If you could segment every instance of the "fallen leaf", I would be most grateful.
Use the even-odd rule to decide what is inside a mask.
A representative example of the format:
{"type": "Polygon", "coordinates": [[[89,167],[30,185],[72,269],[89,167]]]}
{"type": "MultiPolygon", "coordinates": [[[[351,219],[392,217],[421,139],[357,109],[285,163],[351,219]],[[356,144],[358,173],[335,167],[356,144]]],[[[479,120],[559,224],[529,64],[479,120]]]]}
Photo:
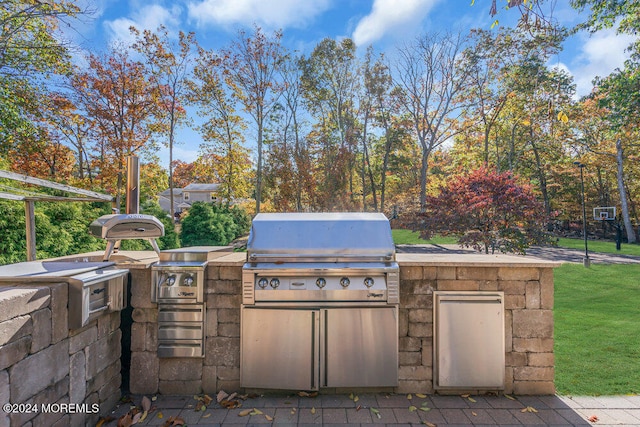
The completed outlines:
{"type": "Polygon", "coordinates": [[[292,408],[290,413],[292,414],[292,415],[296,413],[297,409],[296,408],[292,408]]]}
{"type": "Polygon", "coordinates": [[[176,417],[172,419],[172,423],[169,425],[175,427],[179,426],[183,426],[186,424],[185,420],[179,417],[176,417]]]}
{"type": "Polygon", "coordinates": [[[380,419],[381,417],[381,416],[378,409],[371,407],[370,410],[375,416],[380,419]]]}
{"type": "Polygon", "coordinates": [[[234,399],[238,394],[237,392],[233,392],[232,394],[227,397],[227,400],[231,400],[230,401],[234,399]]]}
{"type": "Polygon", "coordinates": [[[131,427],[133,424],[132,416],[129,412],[118,419],[117,427],[131,427]]]}
{"type": "Polygon", "coordinates": [[[164,416],[162,412],[158,412],[157,417],[157,418],[162,419],[164,416]]]}
{"type": "Polygon", "coordinates": [[[471,397],[466,398],[471,402],[474,403],[476,403],[476,400],[471,397]]]}
{"type": "Polygon", "coordinates": [[[298,396],[303,397],[308,397],[309,395],[309,393],[304,391],[300,391],[299,393],[298,391],[298,396]]]}
{"type": "Polygon", "coordinates": [[[410,412],[413,412],[417,410],[417,407],[412,405],[413,406],[411,406],[408,408],[410,412]]]}
{"type": "Polygon", "coordinates": [[[237,395],[236,397],[239,399],[243,400],[247,400],[249,396],[248,394],[243,394],[245,395],[237,395]]]}
{"type": "Polygon", "coordinates": [[[253,408],[253,411],[249,414],[252,415],[262,415],[263,413],[263,412],[255,408],[253,408]]]}
{"type": "Polygon", "coordinates": [[[310,411],[312,413],[310,414],[315,414],[316,412],[316,411],[315,407],[312,407],[310,411]]]}
{"type": "Polygon", "coordinates": [[[244,410],[239,412],[238,415],[238,416],[242,417],[247,416],[252,412],[252,409],[246,409],[244,410]]]}
{"type": "Polygon", "coordinates": [[[151,400],[154,401],[158,400],[157,399],[157,396],[152,396],[151,400]]]}
{"type": "Polygon", "coordinates": [[[358,411],[362,409],[362,405],[358,405],[356,408],[356,411],[358,411]]]}
{"type": "Polygon", "coordinates": [[[416,396],[419,398],[425,398],[428,397],[424,394],[420,393],[416,393],[416,396]]]}
{"type": "Polygon", "coordinates": [[[515,401],[516,399],[513,397],[509,395],[505,394],[503,395],[508,399],[515,401]]]}
{"type": "Polygon", "coordinates": [[[272,417],[269,415],[265,414],[265,417],[267,421],[273,421],[273,417],[272,417]]]}
{"type": "Polygon", "coordinates": [[[147,396],[143,396],[141,404],[142,411],[147,412],[151,409],[151,401],[147,396]]]}
{"type": "Polygon", "coordinates": [[[106,416],[108,417],[100,417],[100,418],[96,424],[96,427],[102,427],[105,423],[109,423],[114,420],[114,418],[110,416],[106,416]]]}
{"type": "Polygon", "coordinates": [[[145,410],[142,414],[138,422],[140,423],[144,421],[146,418],[148,414],[149,413],[145,410]]]}
{"type": "Polygon", "coordinates": [[[537,413],[538,411],[534,408],[530,406],[528,406],[524,408],[520,411],[523,413],[527,412],[532,413],[537,413]]]}
{"type": "Polygon", "coordinates": [[[423,406],[419,408],[422,411],[427,412],[431,410],[431,408],[424,406],[423,406]]]}
{"type": "Polygon", "coordinates": [[[204,396],[203,394],[202,400],[207,407],[212,401],[213,400],[209,395],[205,394],[204,396]]]}
{"type": "Polygon", "coordinates": [[[473,412],[471,412],[473,416],[477,416],[477,413],[472,411],[473,412]]]}
{"type": "Polygon", "coordinates": [[[593,423],[595,423],[599,421],[599,418],[595,415],[593,415],[589,417],[588,420],[589,421],[593,423]]]}
{"type": "Polygon", "coordinates": [[[437,427],[436,424],[431,423],[427,421],[423,421],[423,424],[429,427],[437,427]]]}
{"type": "Polygon", "coordinates": [[[229,396],[225,391],[221,390],[221,392],[220,390],[216,396],[217,402],[219,403],[226,399],[229,396]]]}
{"type": "Polygon", "coordinates": [[[212,414],[210,413],[208,413],[204,415],[203,414],[202,418],[209,418],[212,414]]]}
{"type": "Polygon", "coordinates": [[[410,394],[408,394],[407,397],[408,400],[412,400],[412,395],[410,394]]]}
{"type": "Polygon", "coordinates": [[[467,398],[471,395],[467,394],[462,394],[461,397],[463,398],[467,398]]]}
{"type": "Polygon", "coordinates": [[[354,394],[352,393],[350,393],[349,398],[351,400],[355,399],[354,398],[354,394]]]}
{"type": "Polygon", "coordinates": [[[354,402],[358,402],[359,401],[359,397],[357,396],[355,396],[353,400],[354,402]]]}

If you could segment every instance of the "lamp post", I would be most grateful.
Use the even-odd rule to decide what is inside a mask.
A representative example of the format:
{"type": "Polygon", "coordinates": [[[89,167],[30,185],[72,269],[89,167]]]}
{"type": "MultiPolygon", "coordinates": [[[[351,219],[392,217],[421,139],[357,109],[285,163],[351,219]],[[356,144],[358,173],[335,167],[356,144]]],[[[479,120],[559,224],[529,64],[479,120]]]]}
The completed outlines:
{"type": "Polygon", "coordinates": [[[588,251],[587,229],[586,220],[586,209],[585,200],[584,183],[583,170],[585,165],[578,161],[573,163],[580,168],[581,190],[582,207],[583,215],[583,232],[585,248],[585,256],[583,259],[583,264],[585,268],[590,268],[590,261],[588,251]]]}

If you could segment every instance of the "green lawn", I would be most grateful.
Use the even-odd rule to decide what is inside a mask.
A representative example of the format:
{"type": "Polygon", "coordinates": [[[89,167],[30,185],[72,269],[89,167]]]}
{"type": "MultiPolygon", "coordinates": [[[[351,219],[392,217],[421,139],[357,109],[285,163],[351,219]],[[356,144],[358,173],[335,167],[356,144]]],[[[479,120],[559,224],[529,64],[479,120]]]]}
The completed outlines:
{"type": "Polygon", "coordinates": [[[393,229],[392,232],[393,239],[395,244],[456,244],[457,242],[455,238],[451,237],[434,236],[431,240],[425,240],[419,237],[419,233],[414,231],[403,229],[393,229]]]}
{"type": "MultiPolygon", "coordinates": [[[[628,244],[622,243],[620,252],[616,250],[615,242],[611,241],[601,241],[597,240],[595,241],[589,240],[587,244],[589,251],[605,253],[610,253],[628,255],[640,256],[640,244],[628,244]]],[[[578,239],[560,238],[558,244],[559,247],[584,250],[584,239],[578,239]]]]}
{"type": "Polygon", "coordinates": [[[640,265],[593,265],[587,270],[581,265],[567,264],[555,270],[555,333],[556,387],[559,394],[593,395],[640,394],[640,265]]]}

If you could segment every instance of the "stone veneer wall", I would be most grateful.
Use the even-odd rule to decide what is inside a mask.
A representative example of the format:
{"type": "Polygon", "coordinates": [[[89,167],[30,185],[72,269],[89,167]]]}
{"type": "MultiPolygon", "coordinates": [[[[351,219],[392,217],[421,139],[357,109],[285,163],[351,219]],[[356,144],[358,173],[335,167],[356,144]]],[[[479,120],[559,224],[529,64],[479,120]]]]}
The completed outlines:
{"type": "Polygon", "coordinates": [[[68,287],[67,282],[43,286],[30,286],[0,287],[0,406],[7,403],[37,405],[39,412],[7,414],[0,410],[0,427],[27,425],[37,427],[94,425],[100,416],[109,412],[119,400],[121,380],[120,365],[121,348],[120,313],[105,314],[79,330],[68,330],[68,287]],[[78,413],[62,410],[46,413],[42,412],[42,405],[62,404],[64,403],[81,404],[87,405],[78,413]],[[98,404],[99,412],[94,414],[92,404],[98,404]]]}
{"type": "MultiPolygon", "coordinates": [[[[506,371],[504,392],[520,394],[554,394],[553,313],[553,263],[529,263],[495,262],[461,263],[426,261],[434,257],[413,257],[406,263],[399,254],[400,270],[399,351],[399,385],[396,392],[433,392],[433,291],[503,291],[505,295],[505,321],[506,371]]],[[[141,271],[134,277],[132,302],[133,306],[131,392],[173,394],[215,393],[219,390],[235,391],[240,389],[240,322],[242,253],[226,261],[210,261],[207,272],[206,295],[207,310],[205,358],[158,359],[155,353],[157,346],[157,311],[155,304],[150,303],[150,271],[141,271]]]]}

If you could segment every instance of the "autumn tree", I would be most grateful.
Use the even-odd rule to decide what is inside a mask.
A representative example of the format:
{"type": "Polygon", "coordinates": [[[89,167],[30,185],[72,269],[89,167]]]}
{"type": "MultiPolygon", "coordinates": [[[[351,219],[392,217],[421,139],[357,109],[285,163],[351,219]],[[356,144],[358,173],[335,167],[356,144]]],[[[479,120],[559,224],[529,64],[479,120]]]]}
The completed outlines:
{"type": "Polygon", "coordinates": [[[201,167],[210,167],[221,186],[220,194],[227,205],[237,198],[248,197],[248,172],[247,161],[250,151],[244,147],[244,135],[247,127],[243,118],[236,112],[233,91],[225,84],[223,59],[214,52],[199,48],[196,66],[193,72],[193,78],[189,85],[189,101],[197,107],[199,116],[205,119],[198,129],[204,140],[200,147],[201,158],[199,163],[201,167]],[[216,157],[217,164],[206,165],[207,160],[216,157]]]}
{"type": "Polygon", "coordinates": [[[400,48],[395,82],[399,89],[401,106],[410,119],[412,132],[421,147],[422,155],[420,170],[420,207],[425,208],[427,193],[427,177],[429,156],[446,141],[455,136],[460,130],[455,127],[455,120],[460,116],[462,104],[458,102],[471,70],[458,60],[464,46],[461,35],[443,34],[426,34],[411,43],[400,48]]]}
{"type": "Polygon", "coordinates": [[[132,47],[144,56],[150,74],[149,81],[155,88],[155,92],[159,98],[157,104],[156,116],[159,124],[159,133],[167,138],[166,145],[169,149],[169,174],[170,208],[171,212],[175,212],[174,203],[173,162],[173,152],[177,129],[188,121],[184,106],[188,92],[188,81],[193,60],[192,49],[195,42],[195,34],[179,31],[177,43],[172,41],[165,26],[160,26],[155,33],[146,29],[141,33],[134,27],[129,28],[136,40],[132,47]]]}
{"type": "Polygon", "coordinates": [[[411,228],[420,232],[423,237],[429,237],[435,233],[456,236],[460,245],[487,253],[504,252],[524,253],[530,245],[546,242],[546,225],[547,221],[542,204],[536,198],[530,185],[519,184],[517,179],[509,172],[500,173],[483,168],[479,168],[464,175],[451,177],[436,196],[428,196],[425,211],[404,218],[411,228]]]}
{"type": "Polygon", "coordinates": [[[0,4],[0,148],[6,155],[6,150],[15,146],[16,141],[24,137],[32,138],[37,131],[33,127],[31,119],[39,115],[41,98],[46,91],[47,76],[67,74],[71,68],[68,46],[60,35],[59,28],[61,24],[72,25],[74,18],[84,12],[73,1],[57,0],[44,2],[28,0],[3,0],[0,4]]]}
{"type": "Polygon", "coordinates": [[[127,50],[122,46],[113,46],[107,54],[99,55],[92,54],[88,56],[89,68],[74,74],[71,83],[80,106],[92,125],[92,136],[96,142],[96,166],[99,170],[99,177],[103,186],[116,194],[116,205],[120,206],[123,191],[127,156],[147,151],[154,152],[157,148],[152,139],[151,127],[157,107],[157,98],[154,93],[154,87],[149,81],[143,64],[131,59],[127,50]]]}
{"type": "Polygon", "coordinates": [[[282,32],[275,32],[270,36],[264,33],[261,28],[256,26],[252,34],[247,34],[244,30],[239,31],[237,36],[230,46],[222,51],[225,80],[232,90],[234,95],[255,124],[257,132],[256,144],[257,150],[256,182],[255,187],[256,213],[259,213],[262,195],[263,137],[265,123],[280,94],[280,86],[277,80],[277,75],[283,52],[283,48],[281,44],[282,32]]]}
{"type": "Polygon", "coordinates": [[[314,128],[309,136],[318,146],[318,172],[321,176],[318,192],[320,193],[319,208],[324,210],[339,209],[349,209],[354,201],[353,196],[355,152],[357,146],[359,130],[356,123],[356,93],[359,83],[358,64],[355,45],[351,39],[344,39],[340,42],[325,37],[314,49],[308,58],[301,59],[300,64],[302,71],[302,91],[307,109],[316,121],[314,128]]]}

